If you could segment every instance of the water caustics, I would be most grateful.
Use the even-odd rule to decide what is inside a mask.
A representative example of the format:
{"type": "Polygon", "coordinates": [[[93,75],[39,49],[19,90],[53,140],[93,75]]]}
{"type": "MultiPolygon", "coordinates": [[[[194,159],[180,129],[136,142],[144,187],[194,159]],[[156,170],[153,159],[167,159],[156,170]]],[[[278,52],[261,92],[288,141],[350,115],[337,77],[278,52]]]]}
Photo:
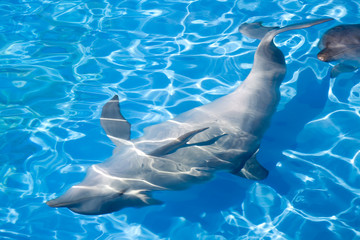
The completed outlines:
{"type": "MultiPolygon", "coordinates": [[[[282,0],[276,1],[170,1],[4,1],[0,5],[1,88],[0,93],[0,160],[1,167],[0,198],[2,205],[0,212],[0,237],[7,239],[42,239],[46,236],[55,239],[91,238],[96,239],[250,239],[358,239],[360,218],[358,190],[359,113],[360,93],[357,72],[345,74],[329,80],[329,64],[316,59],[319,39],[327,30],[340,24],[356,24],[360,9],[357,1],[330,0],[320,3],[282,0]],[[279,34],[274,41],[285,55],[288,71],[280,90],[281,99],[271,125],[264,137],[258,159],[269,171],[269,176],[263,182],[247,181],[236,176],[219,174],[212,181],[181,191],[159,191],[153,196],[167,203],[160,206],[137,209],[128,208],[112,214],[97,216],[81,216],[66,210],[54,210],[44,203],[56,197],[54,193],[82,180],[87,168],[110,157],[114,146],[102,131],[99,122],[102,107],[111,96],[118,93],[123,115],[131,124],[131,138],[142,136],[145,127],[165,121],[183,112],[210,102],[235,90],[250,71],[258,41],[245,37],[238,33],[240,23],[261,21],[267,26],[282,26],[323,17],[331,17],[337,20],[323,26],[279,34]]],[[[98,174],[109,174],[96,167],[98,174]]]]}

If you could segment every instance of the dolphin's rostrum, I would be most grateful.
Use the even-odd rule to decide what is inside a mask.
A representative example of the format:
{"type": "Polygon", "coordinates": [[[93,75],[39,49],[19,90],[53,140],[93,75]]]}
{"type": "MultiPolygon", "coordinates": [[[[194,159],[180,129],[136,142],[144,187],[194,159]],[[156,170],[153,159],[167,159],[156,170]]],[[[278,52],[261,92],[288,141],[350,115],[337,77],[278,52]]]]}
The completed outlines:
{"type": "Polygon", "coordinates": [[[88,170],[85,179],[80,183],[72,187],[63,195],[46,203],[52,207],[66,207],[75,212],[83,214],[105,214],[127,207],[139,207],[152,204],[158,204],[159,200],[153,199],[150,192],[160,190],[176,190],[183,189],[192,184],[210,179],[216,171],[228,171],[239,176],[255,180],[261,180],[267,177],[268,171],[257,162],[256,157],[262,136],[270,124],[271,117],[276,110],[280,96],[279,87],[285,75],[286,69],[283,53],[273,44],[273,38],[279,33],[290,30],[304,28],[332,20],[325,19],[281,28],[267,28],[258,23],[244,24],[238,30],[244,34],[262,39],[256,51],[253,66],[249,75],[235,91],[206,105],[198,107],[179,115],[173,119],[145,129],[144,136],[130,141],[130,125],[120,112],[119,103],[117,96],[104,105],[101,118],[101,123],[106,133],[116,146],[112,156],[103,163],[92,165],[88,170]]]}

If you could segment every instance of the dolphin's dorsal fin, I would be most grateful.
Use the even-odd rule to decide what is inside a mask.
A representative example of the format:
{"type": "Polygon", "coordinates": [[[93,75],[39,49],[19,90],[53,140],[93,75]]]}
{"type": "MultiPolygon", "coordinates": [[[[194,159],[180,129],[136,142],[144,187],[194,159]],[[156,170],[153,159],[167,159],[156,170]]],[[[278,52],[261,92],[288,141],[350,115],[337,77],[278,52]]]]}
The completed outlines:
{"type": "Polygon", "coordinates": [[[234,174],[241,177],[253,180],[262,180],[266,178],[268,174],[268,170],[267,170],[262,166],[260,164],[256,159],[256,152],[251,158],[247,160],[242,168],[237,172],[233,172],[233,174],[234,174]]]}
{"type": "Polygon", "coordinates": [[[209,128],[207,127],[205,128],[199,129],[188,132],[182,135],[175,140],[163,146],[156,149],[150,153],[149,154],[149,155],[154,156],[162,156],[173,152],[182,147],[186,145],[188,141],[197,134],[209,128]]]}
{"type": "Polygon", "coordinates": [[[131,128],[130,124],[123,116],[120,111],[119,100],[118,96],[116,95],[104,105],[102,110],[101,119],[100,117],[101,124],[106,133],[107,136],[112,140],[115,145],[119,145],[119,139],[129,140],[130,138],[130,128],[131,128]]]}
{"type": "Polygon", "coordinates": [[[332,69],[330,73],[330,77],[333,78],[334,78],[341,74],[342,73],[355,71],[357,68],[357,67],[350,65],[342,63],[338,63],[340,64],[335,65],[332,69]]]}

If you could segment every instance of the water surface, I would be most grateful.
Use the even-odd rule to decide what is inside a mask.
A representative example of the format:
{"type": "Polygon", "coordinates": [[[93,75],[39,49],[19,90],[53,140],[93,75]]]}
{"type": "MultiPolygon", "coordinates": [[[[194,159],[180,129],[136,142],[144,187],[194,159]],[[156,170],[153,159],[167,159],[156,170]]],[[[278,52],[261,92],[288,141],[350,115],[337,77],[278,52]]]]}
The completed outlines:
{"type": "Polygon", "coordinates": [[[318,40],[326,30],[340,23],[349,24],[357,23],[360,7],[358,1],[330,0],[315,4],[311,1],[252,1],[240,0],[124,1],[51,1],[3,0],[0,4],[0,174],[0,238],[5,239],[360,239],[360,160],[358,156],[360,145],[360,101],[359,72],[344,74],[335,79],[329,79],[330,64],[316,60],[318,40]],[[241,23],[260,21],[269,26],[284,26],[314,18],[334,17],[335,21],[303,30],[287,32],[276,37],[275,41],[286,57],[288,72],[281,88],[282,100],[262,143],[258,159],[271,173],[265,181],[255,182],[224,173],[218,174],[214,180],[183,191],[157,193],[156,197],[164,201],[164,205],[136,209],[128,208],[115,213],[101,216],[83,216],[64,209],[51,209],[44,202],[58,196],[72,185],[82,180],[88,167],[92,164],[102,162],[111,155],[114,146],[100,127],[99,117],[103,104],[115,94],[120,95],[122,112],[132,125],[132,137],[140,137],[145,127],[167,120],[182,112],[207,103],[234,90],[247,76],[252,66],[253,56],[259,41],[242,36],[237,30],[241,23]]]}

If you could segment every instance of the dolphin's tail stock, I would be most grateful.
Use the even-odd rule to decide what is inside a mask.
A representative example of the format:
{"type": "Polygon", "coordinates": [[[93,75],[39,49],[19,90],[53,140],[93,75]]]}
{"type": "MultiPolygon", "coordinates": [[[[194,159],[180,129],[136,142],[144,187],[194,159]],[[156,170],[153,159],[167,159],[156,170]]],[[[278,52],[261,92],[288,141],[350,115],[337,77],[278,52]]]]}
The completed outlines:
{"type": "Polygon", "coordinates": [[[250,23],[246,23],[242,24],[239,28],[239,32],[250,38],[261,39],[266,36],[272,39],[278,34],[286,31],[311,27],[312,26],[323,23],[333,20],[332,18],[325,18],[327,19],[315,20],[304,23],[297,24],[293,24],[282,28],[276,27],[264,27],[261,22],[250,23]],[[268,34],[266,33],[271,33],[272,34],[268,34]]]}

